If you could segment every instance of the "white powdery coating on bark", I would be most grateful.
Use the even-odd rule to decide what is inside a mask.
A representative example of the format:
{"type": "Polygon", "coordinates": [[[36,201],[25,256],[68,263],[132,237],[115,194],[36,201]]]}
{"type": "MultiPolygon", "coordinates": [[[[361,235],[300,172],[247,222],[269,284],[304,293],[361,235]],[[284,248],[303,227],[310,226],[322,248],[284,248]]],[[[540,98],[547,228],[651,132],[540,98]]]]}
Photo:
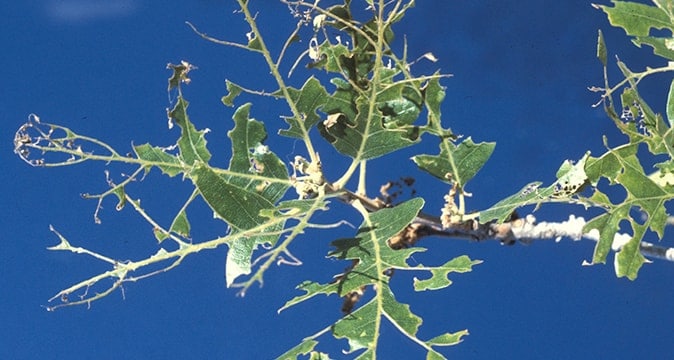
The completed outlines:
{"type": "Polygon", "coordinates": [[[527,215],[521,226],[513,226],[511,230],[514,236],[519,239],[548,239],[553,238],[557,241],[560,241],[562,237],[568,237],[576,241],[581,239],[583,235],[582,231],[585,224],[584,218],[571,215],[567,221],[557,223],[553,222],[544,222],[536,223],[536,218],[532,215],[527,215]]]}

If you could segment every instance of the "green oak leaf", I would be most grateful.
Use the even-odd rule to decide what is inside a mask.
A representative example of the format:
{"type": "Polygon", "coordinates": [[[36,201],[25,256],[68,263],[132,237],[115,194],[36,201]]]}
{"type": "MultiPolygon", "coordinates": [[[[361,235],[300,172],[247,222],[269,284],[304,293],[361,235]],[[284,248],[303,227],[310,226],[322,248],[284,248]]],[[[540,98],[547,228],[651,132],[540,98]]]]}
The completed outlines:
{"type": "Polygon", "coordinates": [[[486,210],[480,211],[479,220],[482,224],[494,220],[500,223],[509,219],[517,208],[529,205],[536,205],[536,207],[545,202],[556,202],[562,199],[569,199],[577,194],[584,189],[585,185],[592,180],[586,173],[586,163],[589,157],[589,151],[575,164],[568,160],[564,161],[557,172],[558,179],[551,185],[547,187],[541,188],[542,182],[532,182],[528,184],[516,193],[498,202],[486,210]]]}
{"type": "Polygon", "coordinates": [[[380,283],[389,279],[388,270],[430,271],[431,277],[426,280],[415,280],[415,286],[416,290],[437,289],[448,286],[451,282],[446,277],[451,272],[464,272],[471,271],[473,265],[480,264],[481,260],[473,261],[466,256],[462,256],[436,267],[417,264],[411,267],[406,261],[415,253],[427,250],[420,247],[394,250],[388,244],[388,240],[402,231],[416,216],[423,205],[423,199],[417,198],[405,202],[394,207],[382,209],[368,215],[355,237],[340,239],[333,241],[334,250],[330,252],[329,256],[346,260],[358,260],[358,263],[339,280],[324,284],[308,281],[303,282],[296,288],[305,292],[287,302],[279,311],[281,311],[318,295],[330,295],[336,293],[341,296],[367,285],[380,283]]]}
{"type": "MultiPolygon", "coordinates": [[[[231,172],[256,176],[256,178],[248,177],[238,177],[234,175],[222,176],[223,180],[262,197],[265,201],[265,205],[257,208],[257,225],[271,220],[262,214],[274,208],[273,204],[280,200],[289,187],[288,183],[282,182],[271,182],[270,179],[290,179],[284,163],[263,143],[268,136],[262,122],[249,118],[251,105],[247,103],[238,108],[233,116],[235,127],[227,133],[232,143],[232,155],[229,166],[231,172]],[[270,180],[260,180],[260,176],[270,180]]],[[[226,262],[226,282],[229,287],[238,276],[250,274],[252,266],[251,262],[253,253],[260,244],[274,245],[278,238],[278,233],[285,227],[285,222],[280,221],[268,227],[264,231],[274,235],[259,235],[236,239],[228,243],[229,249],[226,262]]],[[[248,228],[233,228],[233,233],[248,228]]]]}
{"type": "Polygon", "coordinates": [[[401,74],[397,69],[385,69],[380,70],[380,81],[385,84],[382,90],[377,94],[376,103],[378,110],[382,113],[383,117],[384,126],[389,129],[393,129],[411,125],[417,120],[421,112],[424,101],[419,80],[395,82],[395,77],[401,74]]]}
{"type": "Polygon", "coordinates": [[[415,277],[414,280],[414,287],[416,291],[433,290],[441,289],[451,285],[452,282],[448,278],[449,273],[454,272],[463,273],[472,271],[472,266],[482,263],[478,260],[471,260],[466,254],[453,259],[442,265],[429,269],[432,275],[429,279],[420,280],[415,277]]]}
{"type": "Polygon", "coordinates": [[[178,141],[178,146],[180,151],[179,156],[182,162],[187,165],[191,165],[198,161],[207,164],[211,157],[210,153],[206,147],[207,142],[204,136],[209,130],[197,130],[187,115],[187,110],[189,103],[181,96],[179,96],[175,105],[168,115],[170,120],[180,126],[181,130],[181,135],[178,141]]]}
{"type": "Polygon", "coordinates": [[[340,43],[332,44],[327,40],[326,40],[318,46],[318,51],[321,57],[316,61],[309,64],[307,68],[314,69],[320,69],[335,73],[343,73],[345,69],[342,59],[348,57],[350,53],[349,49],[344,45],[340,43]]]}
{"type": "MultiPolygon", "coordinates": [[[[218,217],[230,224],[232,234],[262,226],[270,220],[260,214],[263,210],[274,208],[273,203],[255,191],[230,182],[213,171],[210,167],[200,164],[190,172],[190,176],[204,199],[218,217]]],[[[242,238],[238,238],[227,244],[230,248],[227,254],[225,271],[227,285],[231,286],[236,278],[251,273],[251,260],[252,254],[258,244],[263,243],[274,244],[278,237],[279,232],[285,224],[281,222],[263,228],[256,232],[258,235],[242,238]]]]}
{"type": "Polygon", "coordinates": [[[265,223],[267,219],[259,214],[261,210],[266,209],[273,208],[274,204],[264,197],[253,190],[231,183],[204,164],[197,164],[194,169],[190,172],[190,177],[205,200],[218,217],[227,222],[233,229],[240,230],[247,230],[265,223]]]}
{"type": "MultiPolygon", "coordinates": [[[[301,343],[276,358],[279,360],[297,359],[301,356],[305,356],[310,354],[314,352],[315,347],[318,345],[318,341],[311,338],[306,338],[301,343]]],[[[321,360],[327,360],[327,358],[321,358],[321,360]]]]}
{"type": "Polygon", "coordinates": [[[468,335],[468,330],[462,330],[454,333],[447,333],[437,336],[430,340],[425,342],[430,346],[448,346],[455,345],[462,341],[462,337],[468,335]]]}
{"type": "Polygon", "coordinates": [[[222,97],[221,100],[223,104],[230,107],[234,105],[234,102],[235,98],[239,96],[243,90],[243,88],[242,88],[236,84],[228,80],[226,80],[226,86],[228,93],[228,94],[222,97]]]}
{"type": "Polygon", "coordinates": [[[674,60],[674,38],[643,37],[635,37],[632,41],[636,46],[641,47],[642,43],[648,45],[652,47],[655,54],[670,60],[674,60]]]}
{"type": "Polygon", "coordinates": [[[342,114],[332,123],[320,123],[318,127],[322,136],[332,143],[336,150],[345,155],[362,160],[373,159],[411,145],[418,142],[418,135],[413,126],[402,126],[388,129],[384,127],[384,115],[380,110],[374,109],[370,114],[368,102],[363,98],[357,98],[355,106],[356,112],[355,118],[349,119],[345,116],[340,116],[353,110],[352,104],[346,104],[335,113],[342,114]]]}
{"type": "MultiPolygon", "coordinates": [[[[403,332],[410,338],[422,342],[417,337],[418,330],[422,322],[421,318],[411,312],[409,305],[398,302],[388,286],[377,290],[377,295],[372,299],[352,313],[336,322],[333,327],[333,334],[337,339],[345,338],[348,342],[350,348],[344,352],[348,354],[361,350],[365,350],[359,354],[359,358],[374,358],[379,338],[379,319],[384,318],[394,324],[396,328],[403,332]]],[[[445,346],[458,343],[463,335],[468,335],[466,330],[453,334],[444,334],[426,342],[430,346],[445,346]]],[[[428,348],[427,359],[446,359],[432,348],[428,348]]]]}
{"type": "Polygon", "coordinates": [[[336,248],[330,253],[331,257],[348,260],[359,259],[358,264],[350,271],[348,276],[339,281],[339,295],[342,296],[364,285],[377,283],[382,279],[388,279],[388,275],[382,273],[385,269],[398,268],[408,268],[406,261],[413,253],[426,250],[421,248],[415,248],[395,250],[387,245],[387,240],[398,234],[416,217],[424,202],[422,198],[414,198],[392,208],[384,208],[368,215],[359,228],[356,237],[335,240],[331,244],[336,248]]]}
{"type": "Polygon", "coordinates": [[[612,0],[614,7],[602,5],[593,5],[604,11],[608,16],[609,21],[615,27],[622,27],[629,36],[648,36],[651,29],[665,29],[674,30],[671,20],[664,10],[656,7],[638,3],[612,0]]]}
{"type": "Polygon", "coordinates": [[[598,30],[597,52],[597,57],[605,68],[607,65],[607,50],[602,31],[598,30]]]}
{"type": "Polygon", "coordinates": [[[183,167],[178,157],[169,153],[167,149],[146,144],[135,146],[133,148],[137,158],[145,161],[149,163],[149,166],[156,166],[165,174],[172,177],[184,171],[183,167]]]}
{"type": "Polygon", "coordinates": [[[637,157],[637,150],[638,144],[628,144],[611,150],[598,158],[588,158],[586,169],[590,182],[594,184],[602,177],[608,178],[611,184],[617,184],[623,187],[627,193],[626,198],[618,204],[604,203],[608,208],[608,212],[593,219],[585,225],[584,233],[594,229],[599,231],[600,239],[595,248],[592,263],[604,263],[613,243],[614,238],[622,221],[628,222],[632,229],[632,238],[616,255],[616,275],[625,276],[632,280],[636,278],[639,269],[646,260],[640,252],[640,244],[647,228],[662,238],[667,217],[665,202],[674,197],[674,189],[667,185],[663,186],[656,180],[651,177],[647,176],[637,157]],[[630,212],[634,207],[642,211],[648,216],[642,225],[641,220],[632,218],[630,212]]]}
{"type": "Polygon", "coordinates": [[[425,105],[428,111],[428,124],[440,127],[441,121],[441,106],[446,94],[444,87],[441,86],[438,77],[440,74],[436,72],[433,79],[429,80],[423,90],[423,96],[425,105]]]}
{"type": "Polygon", "coordinates": [[[189,238],[190,230],[191,227],[186,213],[185,209],[182,209],[176,216],[173,221],[170,227],[169,231],[177,234],[185,238],[189,238]]]}
{"type": "Polygon", "coordinates": [[[417,155],[412,158],[419,168],[429,173],[435,177],[447,183],[457,183],[461,189],[478,172],[490,157],[495,147],[495,142],[484,142],[476,144],[469,137],[456,146],[450,139],[445,139],[441,142],[439,155],[417,155]]]}
{"type": "Polygon", "coordinates": [[[643,44],[651,46],[655,54],[661,56],[670,60],[674,60],[674,39],[670,36],[661,37],[659,36],[649,36],[652,30],[656,30],[667,29],[671,32],[674,28],[674,18],[672,11],[671,3],[662,3],[655,1],[657,7],[632,2],[614,1],[615,7],[610,7],[602,5],[593,5],[606,13],[612,25],[616,27],[622,27],[628,35],[633,36],[632,42],[639,47],[643,44]]]}
{"type": "MultiPolygon", "coordinates": [[[[290,128],[280,130],[279,134],[285,136],[303,139],[306,135],[302,129],[308,130],[320,120],[319,115],[315,112],[328,100],[328,93],[318,80],[312,76],[307,80],[299,90],[289,87],[288,90],[290,97],[289,101],[293,102],[302,117],[300,120],[295,117],[283,116],[284,120],[290,125],[290,128]]],[[[278,91],[273,95],[280,96],[282,92],[278,91]]]]}
{"type": "Polygon", "coordinates": [[[167,69],[171,69],[173,72],[171,76],[168,80],[168,91],[171,91],[173,89],[180,88],[181,83],[189,83],[190,81],[188,75],[191,70],[195,69],[195,67],[185,61],[181,61],[181,63],[176,65],[170,63],[167,65],[167,69]]]}
{"type": "Polygon", "coordinates": [[[259,179],[260,177],[272,179],[289,180],[288,170],[282,160],[264,144],[267,135],[263,122],[249,118],[251,105],[247,103],[239,107],[232,116],[236,127],[227,133],[232,143],[232,155],[229,165],[229,171],[237,173],[255,175],[258,179],[231,176],[228,181],[235,182],[246,189],[257,192],[274,204],[281,198],[289,187],[289,183],[283,182],[272,182],[259,179]]]}
{"type": "Polygon", "coordinates": [[[305,292],[304,294],[297,296],[290,300],[285,303],[278,311],[280,314],[280,312],[300,303],[312,298],[318,295],[329,295],[338,293],[340,285],[336,282],[332,282],[327,284],[320,284],[315,282],[309,281],[304,281],[295,288],[301,290],[305,292]]]}

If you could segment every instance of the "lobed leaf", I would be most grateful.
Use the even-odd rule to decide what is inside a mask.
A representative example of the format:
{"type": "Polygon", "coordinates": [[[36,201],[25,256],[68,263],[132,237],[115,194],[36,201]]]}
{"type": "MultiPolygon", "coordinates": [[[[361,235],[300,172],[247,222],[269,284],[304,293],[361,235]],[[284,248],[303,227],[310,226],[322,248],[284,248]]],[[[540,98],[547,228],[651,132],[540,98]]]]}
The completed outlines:
{"type": "Polygon", "coordinates": [[[420,88],[420,81],[412,79],[396,81],[395,77],[401,75],[400,70],[383,68],[378,70],[380,88],[365,90],[371,84],[367,84],[362,88],[358,87],[355,82],[337,78],[330,81],[337,87],[321,110],[328,114],[328,120],[318,124],[319,133],[341,153],[356,159],[364,160],[371,159],[387,154],[418,142],[420,133],[419,126],[414,125],[422,110],[424,102],[424,95],[420,88]]]}
{"type": "Polygon", "coordinates": [[[469,334],[467,330],[463,330],[453,333],[445,333],[434,338],[425,342],[430,346],[448,346],[455,345],[462,341],[462,337],[469,334]]]}
{"type": "Polygon", "coordinates": [[[167,64],[167,69],[171,69],[173,72],[168,81],[168,91],[175,89],[179,89],[182,83],[189,83],[190,81],[188,74],[192,70],[196,68],[186,61],[182,61],[176,65],[171,63],[167,64]]]}
{"type": "Polygon", "coordinates": [[[648,228],[662,238],[667,217],[665,206],[665,202],[674,197],[674,189],[670,186],[663,186],[652,178],[646,175],[640,163],[636,152],[638,144],[628,144],[609,151],[599,158],[589,158],[586,167],[589,179],[594,185],[600,177],[605,177],[614,184],[618,184],[626,190],[627,196],[622,202],[615,205],[608,203],[608,214],[601,215],[586,224],[584,232],[596,229],[600,232],[600,239],[595,248],[592,263],[604,263],[607,255],[613,244],[614,238],[619,229],[620,222],[627,221],[632,229],[632,238],[616,255],[616,275],[636,279],[638,270],[646,260],[639,250],[641,241],[645,232],[648,228]],[[637,208],[647,215],[647,219],[642,224],[629,213],[632,208],[637,208]]]}
{"type": "Polygon", "coordinates": [[[406,268],[410,266],[405,262],[413,253],[425,250],[420,248],[415,248],[395,250],[386,245],[387,240],[401,232],[417,215],[424,203],[422,198],[414,198],[392,208],[384,208],[368,215],[360,227],[355,237],[335,240],[332,244],[336,249],[330,252],[331,257],[349,260],[359,259],[358,264],[339,283],[339,294],[342,296],[364,285],[378,283],[382,280],[386,281],[389,276],[383,273],[385,269],[396,268],[406,268]]]}
{"type": "Polygon", "coordinates": [[[263,224],[267,219],[259,214],[261,210],[273,208],[275,205],[266,198],[254,191],[227,181],[206,165],[199,163],[189,174],[192,180],[202,196],[217,216],[225,221],[233,228],[237,230],[247,230],[263,224]]]}
{"type": "Polygon", "coordinates": [[[417,338],[417,333],[422,322],[421,318],[411,312],[409,305],[398,302],[388,287],[377,290],[378,295],[352,313],[336,322],[333,328],[334,337],[347,339],[350,348],[344,352],[348,354],[360,350],[364,350],[357,358],[374,358],[379,336],[380,318],[384,317],[391,322],[408,337],[419,343],[426,344],[427,359],[446,359],[436,351],[431,346],[446,346],[458,343],[463,335],[468,335],[466,330],[452,334],[443,334],[425,343],[417,338]]]}
{"type": "Polygon", "coordinates": [[[442,265],[430,269],[431,277],[424,280],[420,280],[415,277],[414,280],[414,287],[416,291],[435,290],[444,288],[451,285],[452,281],[448,279],[449,273],[454,272],[463,273],[472,271],[472,266],[482,263],[478,260],[471,260],[466,254],[453,259],[442,265]]]}
{"type": "Polygon", "coordinates": [[[228,94],[222,97],[221,100],[223,104],[230,107],[234,105],[234,99],[240,95],[243,90],[243,88],[242,88],[236,84],[228,80],[225,80],[228,93],[228,94]]]}
{"type": "Polygon", "coordinates": [[[649,37],[635,37],[632,41],[636,46],[641,47],[642,43],[651,46],[653,49],[654,54],[658,55],[670,60],[674,60],[674,39],[672,38],[649,37]]]}
{"type": "Polygon", "coordinates": [[[640,3],[612,0],[614,7],[602,5],[594,5],[602,10],[606,13],[611,24],[615,27],[622,27],[628,35],[635,36],[648,36],[651,29],[667,29],[674,30],[670,19],[666,12],[659,8],[640,3]]]}
{"type": "MultiPolygon", "coordinates": [[[[307,338],[309,339],[304,339],[301,343],[289,350],[283,354],[277,357],[278,360],[297,359],[303,355],[308,355],[314,352],[315,347],[318,345],[318,341],[311,338],[307,338]]],[[[328,358],[322,358],[323,360],[328,358]]]]}
{"type": "Polygon", "coordinates": [[[424,102],[428,111],[428,121],[429,125],[433,125],[436,127],[441,127],[441,106],[446,94],[444,88],[440,85],[438,76],[441,75],[437,72],[433,75],[436,76],[427,83],[423,90],[424,102]]]}
{"type": "Polygon", "coordinates": [[[651,46],[655,54],[666,58],[670,60],[674,60],[674,42],[671,36],[660,37],[660,36],[651,36],[651,30],[667,29],[674,32],[674,18],[672,11],[671,4],[654,1],[657,7],[632,2],[614,1],[615,6],[611,7],[600,5],[593,5],[604,11],[608,16],[609,20],[613,26],[623,28],[627,34],[634,37],[632,41],[635,45],[639,47],[643,44],[651,46]]]}
{"type": "MultiPolygon", "coordinates": [[[[290,101],[295,104],[297,111],[304,117],[300,119],[293,117],[284,117],[284,120],[290,125],[290,129],[283,129],[279,131],[279,134],[290,137],[303,139],[306,135],[304,129],[309,129],[321,119],[316,112],[328,99],[328,93],[318,80],[312,76],[303,84],[302,88],[298,90],[288,86],[287,90],[290,95],[290,101]]],[[[280,96],[282,92],[279,91],[274,94],[280,96]]]]}
{"type": "Polygon", "coordinates": [[[239,107],[233,115],[235,126],[228,134],[232,144],[232,155],[229,165],[229,171],[236,173],[253,175],[257,178],[250,177],[246,178],[233,176],[225,178],[229,181],[235,183],[244,188],[258,193],[272,203],[276,203],[285,193],[289,186],[289,182],[270,181],[275,179],[282,180],[289,180],[288,170],[283,161],[264,144],[267,134],[263,123],[249,117],[251,104],[247,103],[239,107]]]}
{"type": "MultiPolygon", "coordinates": [[[[262,214],[274,208],[273,204],[280,200],[289,187],[289,182],[271,181],[275,179],[288,180],[289,176],[285,164],[263,143],[268,136],[262,122],[249,118],[251,105],[247,103],[238,108],[233,116],[235,127],[228,134],[232,143],[232,155],[229,166],[230,172],[252,175],[256,177],[222,176],[225,181],[255,195],[250,199],[256,199],[263,205],[255,208],[255,220],[251,222],[249,227],[234,227],[233,233],[255,227],[271,220],[262,214]]],[[[228,243],[229,249],[227,256],[225,269],[226,281],[228,286],[232,285],[238,276],[250,274],[252,265],[252,256],[255,249],[261,244],[274,245],[286,223],[279,221],[264,229],[260,235],[238,238],[228,243]]]]}
{"type": "Polygon", "coordinates": [[[301,290],[305,292],[305,294],[299,295],[288,301],[278,310],[279,313],[295,305],[305,301],[314,297],[318,295],[329,295],[338,293],[339,289],[339,285],[336,281],[326,284],[320,284],[315,282],[309,281],[304,281],[295,288],[301,290]]]}
{"type": "Polygon", "coordinates": [[[168,114],[170,120],[179,125],[181,129],[181,135],[177,143],[180,151],[179,157],[182,162],[187,165],[192,165],[198,161],[207,164],[211,157],[210,153],[206,147],[207,142],[204,136],[209,130],[197,130],[188,117],[187,110],[189,104],[182,96],[178,96],[175,107],[168,114]]]}
{"type": "Polygon", "coordinates": [[[412,158],[419,168],[429,173],[435,177],[447,183],[456,183],[462,188],[484,165],[491,155],[495,147],[495,142],[483,142],[476,145],[469,136],[457,146],[450,139],[443,139],[440,146],[440,151],[439,155],[417,155],[412,158]]]}
{"type": "MultiPolygon", "coordinates": [[[[348,119],[344,116],[339,116],[335,122],[326,124],[319,124],[319,132],[334,146],[336,150],[345,155],[362,160],[374,159],[418,142],[418,136],[410,132],[411,127],[404,127],[389,129],[384,127],[384,115],[378,110],[370,111],[369,104],[365,99],[357,98],[355,106],[356,114],[354,119],[348,119]]],[[[339,109],[338,115],[343,115],[349,112],[351,105],[339,109]]]]}
{"type": "Polygon", "coordinates": [[[308,64],[309,68],[321,69],[335,73],[341,73],[347,77],[349,76],[345,71],[345,63],[344,59],[350,56],[349,49],[344,45],[340,43],[332,44],[327,40],[324,40],[318,47],[318,53],[320,54],[320,58],[315,62],[308,64]]]}

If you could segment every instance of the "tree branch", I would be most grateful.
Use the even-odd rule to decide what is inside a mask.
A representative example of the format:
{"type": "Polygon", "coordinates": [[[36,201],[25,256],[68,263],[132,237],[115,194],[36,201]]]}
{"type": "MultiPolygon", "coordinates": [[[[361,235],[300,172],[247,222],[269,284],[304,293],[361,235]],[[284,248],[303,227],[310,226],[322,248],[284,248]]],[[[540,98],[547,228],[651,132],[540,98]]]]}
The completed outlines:
{"type": "MultiPolygon", "coordinates": [[[[536,240],[546,240],[553,239],[559,242],[564,236],[578,242],[583,239],[599,242],[599,232],[595,229],[583,234],[583,228],[586,223],[584,218],[570,215],[568,220],[560,222],[536,222],[536,218],[530,214],[523,218],[519,218],[500,224],[492,222],[485,224],[480,224],[476,221],[472,221],[456,224],[448,228],[442,229],[439,218],[420,213],[415,222],[423,225],[427,229],[420,229],[421,234],[471,239],[477,241],[492,239],[500,240],[502,244],[511,245],[517,242],[528,244],[536,240]]],[[[646,257],[674,262],[674,248],[661,246],[642,241],[640,247],[641,253],[646,257]]],[[[613,239],[612,250],[616,252],[620,251],[625,244],[631,240],[631,235],[624,233],[617,233],[613,239]]]]}

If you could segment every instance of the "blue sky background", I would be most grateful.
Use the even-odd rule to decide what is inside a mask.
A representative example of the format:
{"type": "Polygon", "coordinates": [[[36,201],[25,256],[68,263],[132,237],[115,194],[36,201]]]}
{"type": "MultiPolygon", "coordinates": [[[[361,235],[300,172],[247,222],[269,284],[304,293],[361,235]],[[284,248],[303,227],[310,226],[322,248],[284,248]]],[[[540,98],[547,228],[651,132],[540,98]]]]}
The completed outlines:
{"type": "MultiPolygon", "coordinates": [[[[266,274],[264,287],[251,289],[245,298],[236,297],[236,289],[227,289],[223,280],[225,248],[204,252],[186,259],[176,270],[125,286],[125,298],[119,291],[93,305],[48,312],[42,307],[59,290],[106,270],[105,265],[84,256],[45,250],[59,241],[49,230],[50,223],[75,245],[87,247],[118,259],[139,259],[157,250],[150,227],[129,208],[116,213],[112,199],[103,205],[101,226],[93,223],[94,201],[81,199],[80,194],[106,191],[104,164],[93,163],[64,168],[30,168],[12,153],[12,134],[31,114],[105,141],[122,152],[130,151],[132,143],[174,144],[179,131],[167,129],[166,63],[186,60],[198,67],[184,93],[191,103],[190,116],[197,127],[212,129],[208,137],[215,163],[226,167],[229,145],[226,136],[233,110],[220,104],[226,78],[252,88],[275,89],[261,60],[240,50],[204,42],[183,23],[189,20],[208,35],[243,42],[247,29],[233,2],[209,0],[157,3],[148,1],[38,0],[8,2],[3,9],[4,90],[1,99],[2,168],[0,172],[3,238],[0,244],[0,358],[180,358],[263,359],[275,357],[338,318],[341,300],[335,297],[315,299],[279,314],[275,311],[296,294],[295,285],[306,279],[325,282],[348,265],[324,258],[332,239],[353,234],[347,226],[336,231],[311,232],[293,244],[292,251],[305,262],[305,266],[274,268],[266,274]]],[[[481,210],[535,180],[550,181],[564,159],[579,159],[586,150],[602,154],[602,133],[615,145],[622,139],[602,110],[590,107],[599,98],[586,87],[603,84],[601,67],[595,56],[597,28],[604,30],[611,60],[616,53],[634,69],[656,64],[647,49],[635,49],[620,30],[610,28],[604,14],[592,8],[588,1],[421,1],[395,30],[399,40],[407,33],[410,59],[432,50],[440,62],[420,65],[416,71],[432,72],[436,67],[455,76],[443,82],[448,89],[442,119],[457,133],[471,135],[475,141],[497,141],[496,153],[467,189],[475,194],[467,206],[481,210]]],[[[410,303],[414,312],[426,318],[419,335],[426,339],[443,332],[468,328],[470,334],[461,345],[443,351],[451,358],[663,358],[670,349],[674,314],[670,310],[674,292],[674,265],[660,261],[644,266],[636,282],[615,278],[612,265],[581,267],[581,262],[592,257],[592,242],[548,242],[502,247],[495,242],[471,243],[462,240],[428,239],[420,244],[431,249],[416,259],[421,262],[438,264],[463,253],[485,261],[470,273],[451,276],[455,284],[441,291],[417,294],[410,290],[413,275],[397,274],[393,280],[400,301],[410,303]]],[[[407,158],[417,153],[437,151],[434,142],[407,149],[397,158],[381,158],[370,167],[372,192],[383,182],[403,176],[417,177],[416,189],[427,199],[426,212],[438,213],[446,187],[416,170],[407,158]]],[[[153,171],[145,180],[128,189],[159,220],[168,225],[190,186],[153,171]]],[[[273,1],[252,1],[268,44],[279,43],[294,25],[285,7],[273,1]]],[[[252,115],[268,124],[272,149],[289,162],[302,147],[274,134],[285,110],[276,101],[253,105],[252,115]]],[[[421,350],[385,325],[380,358],[423,358],[421,350]]],[[[203,218],[191,218],[195,241],[223,234],[225,228],[214,221],[204,206],[200,207],[203,218]]],[[[641,86],[658,112],[663,110],[670,73],[641,86]]],[[[585,214],[582,208],[547,205],[536,213],[539,220],[564,220],[570,213],[585,214]]],[[[324,162],[335,162],[327,176],[337,177],[345,166],[328,146],[319,147],[324,162]]],[[[325,346],[336,358],[347,345],[324,336],[325,346]]],[[[356,225],[361,222],[345,206],[333,203],[333,208],[356,225]]],[[[112,166],[110,175],[118,181],[130,168],[112,166]]],[[[290,79],[295,86],[302,83],[301,71],[290,79]]],[[[667,232],[664,244],[673,244],[667,232]]],[[[331,222],[325,214],[318,221],[331,222]]]]}

